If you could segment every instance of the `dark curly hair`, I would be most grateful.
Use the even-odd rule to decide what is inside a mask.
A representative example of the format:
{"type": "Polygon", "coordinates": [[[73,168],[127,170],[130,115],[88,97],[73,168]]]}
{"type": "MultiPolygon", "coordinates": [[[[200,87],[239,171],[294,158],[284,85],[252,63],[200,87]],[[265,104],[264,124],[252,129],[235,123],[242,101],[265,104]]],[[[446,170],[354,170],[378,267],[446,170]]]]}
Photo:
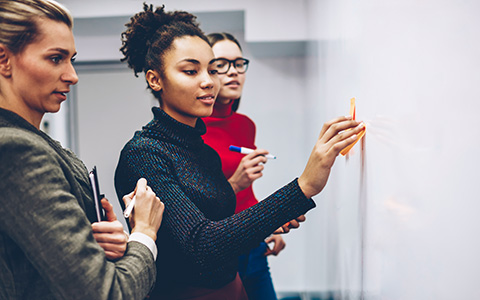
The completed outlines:
{"type": "MultiPolygon", "coordinates": [[[[211,46],[213,47],[216,43],[221,41],[226,40],[233,42],[239,47],[240,51],[242,51],[242,48],[239,42],[232,34],[224,32],[220,33],[211,33],[207,35],[207,37],[211,46]]],[[[234,99],[234,103],[232,105],[232,110],[236,112],[238,109],[240,102],[240,98],[236,99],[234,99]]]]}
{"type": "MultiPolygon", "coordinates": [[[[140,71],[145,73],[149,70],[157,70],[163,77],[163,59],[164,55],[171,47],[174,40],[184,36],[197,36],[209,43],[208,39],[200,28],[195,15],[182,11],[165,12],[163,5],[154,9],[153,5],[144,3],[143,6],[143,11],[136,14],[130,18],[130,22],[124,25],[128,28],[122,34],[122,46],[120,49],[124,56],[121,61],[127,61],[128,65],[134,72],[137,78],[140,71]]],[[[161,100],[160,93],[152,90],[152,92],[157,99],[161,100]]]]}

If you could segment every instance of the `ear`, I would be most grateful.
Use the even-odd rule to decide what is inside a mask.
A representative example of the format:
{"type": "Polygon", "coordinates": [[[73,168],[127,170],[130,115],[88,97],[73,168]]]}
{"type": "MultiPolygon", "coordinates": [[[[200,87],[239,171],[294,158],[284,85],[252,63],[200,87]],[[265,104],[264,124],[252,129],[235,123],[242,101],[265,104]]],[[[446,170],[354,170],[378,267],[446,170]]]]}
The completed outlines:
{"type": "Polygon", "coordinates": [[[162,90],[162,84],[160,75],[157,71],[153,70],[148,70],[146,73],[146,79],[151,89],[157,92],[162,90]]]}
{"type": "Polygon", "coordinates": [[[6,77],[10,77],[11,75],[11,70],[10,57],[11,53],[10,52],[4,44],[0,44],[0,74],[6,77]]]}

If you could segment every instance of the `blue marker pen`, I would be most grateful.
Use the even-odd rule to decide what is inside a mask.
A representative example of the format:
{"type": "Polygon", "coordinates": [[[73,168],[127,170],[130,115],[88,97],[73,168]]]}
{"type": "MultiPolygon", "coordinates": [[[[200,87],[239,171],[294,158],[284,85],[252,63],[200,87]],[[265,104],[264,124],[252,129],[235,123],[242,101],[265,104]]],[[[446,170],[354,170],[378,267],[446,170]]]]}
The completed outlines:
{"type": "MultiPolygon", "coordinates": [[[[255,150],[247,148],[235,146],[231,145],[230,147],[229,145],[229,150],[234,152],[238,152],[244,154],[249,154],[253,152],[255,150]]],[[[276,156],[275,156],[268,154],[264,156],[268,159],[276,159],[276,156]]]]}

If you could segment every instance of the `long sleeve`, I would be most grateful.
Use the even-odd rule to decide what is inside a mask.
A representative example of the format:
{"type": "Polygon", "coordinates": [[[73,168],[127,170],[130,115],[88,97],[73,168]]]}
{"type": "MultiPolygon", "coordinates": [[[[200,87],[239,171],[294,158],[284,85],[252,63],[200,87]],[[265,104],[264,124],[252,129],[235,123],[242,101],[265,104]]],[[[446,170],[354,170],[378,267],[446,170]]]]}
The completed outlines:
{"type": "Polygon", "coordinates": [[[122,196],[133,187],[138,178],[144,177],[165,206],[165,211],[157,242],[159,253],[157,264],[166,268],[169,272],[160,272],[155,290],[167,290],[173,285],[199,285],[205,287],[219,287],[234,279],[237,269],[237,257],[255,247],[277,228],[311,209],[315,206],[313,200],[306,198],[299,187],[296,179],[279,190],[260,203],[235,215],[235,195],[230,185],[222,172],[219,156],[213,149],[203,143],[197,130],[178,123],[162,112],[156,111],[156,119],[146,126],[129,141],[121,153],[115,176],[115,183],[118,197],[122,196]]]}
{"type": "Polygon", "coordinates": [[[0,299],[95,299],[144,299],[154,283],[156,273],[155,264],[151,253],[147,247],[137,242],[129,242],[124,257],[115,262],[107,261],[103,250],[96,242],[92,234],[91,225],[83,209],[91,208],[82,196],[87,189],[86,172],[80,172],[81,167],[72,162],[65,162],[50,145],[37,135],[24,130],[11,128],[2,128],[0,132],[0,192],[0,262],[0,299]]]}
{"type": "MultiPolygon", "coordinates": [[[[162,226],[169,229],[181,251],[197,264],[204,265],[208,270],[212,265],[220,266],[256,245],[281,225],[313,208],[313,202],[304,196],[295,180],[266,199],[253,208],[238,214],[225,217],[219,216],[207,218],[212,215],[204,208],[205,213],[200,209],[208,205],[208,201],[202,201],[201,198],[206,198],[213,193],[215,198],[227,197],[222,192],[214,194],[218,191],[228,190],[221,184],[202,177],[197,174],[190,174],[181,178],[182,184],[178,180],[179,175],[170,161],[157,152],[149,149],[136,150],[134,155],[128,157],[126,163],[119,167],[131,166],[123,171],[135,177],[129,180],[133,183],[137,178],[144,177],[157,195],[165,204],[165,211],[162,226]],[[185,192],[185,185],[198,188],[196,195],[185,192]]],[[[222,210],[220,204],[216,203],[218,210],[222,210]]],[[[224,179],[225,184],[229,183],[224,179]]]]}

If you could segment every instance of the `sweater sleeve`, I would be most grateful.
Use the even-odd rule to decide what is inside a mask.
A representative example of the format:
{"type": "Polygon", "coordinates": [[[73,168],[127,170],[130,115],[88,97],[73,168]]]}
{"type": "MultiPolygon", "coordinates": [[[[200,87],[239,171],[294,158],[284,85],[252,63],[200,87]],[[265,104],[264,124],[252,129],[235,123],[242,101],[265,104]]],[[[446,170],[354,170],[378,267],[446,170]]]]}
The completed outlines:
{"type": "MultiPolygon", "coordinates": [[[[77,200],[70,191],[72,187],[66,177],[66,166],[61,164],[56,158],[55,153],[45,142],[34,135],[29,136],[18,130],[4,129],[0,136],[0,164],[2,168],[0,175],[0,189],[2,193],[0,200],[0,234],[8,237],[9,245],[2,245],[21,252],[12,254],[17,262],[19,256],[24,257],[24,264],[31,264],[56,298],[61,299],[144,299],[153,285],[156,273],[153,257],[146,246],[137,242],[129,242],[124,257],[114,262],[107,260],[103,250],[96,242],[92,234],[91,225],[77,200]]],[[[21,278],[17,285],[25,285],[28,290],[28,278],[21,278]]]]}
{"type": "Polygon", "coordinates": [[[117,170],[116,183],[117,187],[128,185],[125,180],[130,181],[130,185],[140,177],[144,177],[157,195],[165,205],[165,212],[163,218],[161,230],[167,230],[177,244],[179,249],[202,270],[206,271],[214,268],[218,268],[252,248],[283,224],[296,217],[307,212],[315,206],[313,200],[306,198],[299,187],[296,180],[282,188],[260,203],[242,212],[218,221],[208,220],[192,200],[185,194],[173,169],[173,165],[165,155],[148,146],[144,148],[130,149],[122,154],[117,170]],[[134,178],[126,179],[127,174],[134,178]]]}

